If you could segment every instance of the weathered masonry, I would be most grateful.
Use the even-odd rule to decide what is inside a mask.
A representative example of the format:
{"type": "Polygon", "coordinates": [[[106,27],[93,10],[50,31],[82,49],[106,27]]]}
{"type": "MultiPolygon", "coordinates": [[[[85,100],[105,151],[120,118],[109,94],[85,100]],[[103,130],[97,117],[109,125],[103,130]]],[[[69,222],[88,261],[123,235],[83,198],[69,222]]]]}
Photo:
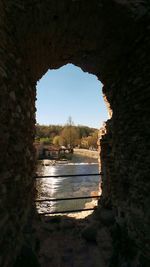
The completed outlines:
{"type": "MultiPolygon", "coordinates": [[[[36,83],[48,69],[57,68],[67,63],[72,63],[80,67],[85,71],[95,74],[104,85],[103,92],[113,116],[107,123],[106,132],[101,141],[101,157],[103,177],[103,192],[99,210],[103,209],[112,210],[115,216],[115,223],[121,234],[121,245],[125,242],[131,247],[132,253],[131,264],[134,260],[134,266],[149,266],[148,261],[150,257],[150,231],[149,226],[150,212],[149,208],[150,202],[150,185],[149,181],[150,167],[150,67],[150,4],[148,0],[63,0],[59,1],[53,0],[42,1],[38,0],[0,0],[0,7],[0,126],[0,173],[1,181],[0,204],[0,266],[12,266],[22,246],[24,238],[24,227],[30,224],[31,216],[34,212],[34,184],[33,180],[34,170],[34,157],[33,142],[34,138],[36,83]]],[[[123,246],[117,245],[118,237],[114,234],[114,251],[121,247],[119,256],[123,251],[123,246]]]]}

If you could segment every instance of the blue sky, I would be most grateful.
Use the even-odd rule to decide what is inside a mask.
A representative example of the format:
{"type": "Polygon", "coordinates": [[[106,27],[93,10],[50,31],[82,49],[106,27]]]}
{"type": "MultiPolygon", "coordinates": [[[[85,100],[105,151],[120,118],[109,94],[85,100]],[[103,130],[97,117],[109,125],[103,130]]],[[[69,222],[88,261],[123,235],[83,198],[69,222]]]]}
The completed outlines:
{"type": "Polygon", "coordinates": [[[56,70],[49,70],[42,78],[37,84],[37,97],[36,106],[37,110],[36,117],[37,123],[46,125],[53,124],[58,124],[62,125],[66,123],[70,115],[75,125],[86,125],[91,127],[100,128],[104,120],[105,122],[108,118],[106,106],[102,97],[102,84],[98,81],[97,77],[91,74],[83,72],[80,68],[75,66],[71,64],[68,64],[56,70]]]}

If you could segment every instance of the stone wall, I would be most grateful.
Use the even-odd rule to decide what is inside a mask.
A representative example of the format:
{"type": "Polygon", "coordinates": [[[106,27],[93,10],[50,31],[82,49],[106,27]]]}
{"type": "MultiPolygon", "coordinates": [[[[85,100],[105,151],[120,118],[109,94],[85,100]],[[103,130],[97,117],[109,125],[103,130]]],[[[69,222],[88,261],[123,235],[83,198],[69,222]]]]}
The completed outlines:
{"type": "Polygon", "coordinates": [[[34,164],[33,143],[34,132],[33,130],[35,107],[34,101],[35,99],[35,92],[29,79],[28,74],[24,68],[24,64],[17,43],[16,37],[14,33],[15,29],[11,23],[11,18],[7,4],[0,1],[0,8],[2,16],[0,22],[0,34],[1,38],[0,47],[0,121],[1,125],[0,130],[0,172],[1,176],[0,207],[0,212],[1,216],[0,223],[0,245],[1,249],[0,256],[0,266],[12,266],[17,254],[20,250],[24,239],[24,228],[29,216],[31,216],[31,209],[33,201],[33,168],[34,164]]]}
{"type": "Polygon", "coordinates": [[[148,34],[149,30],[148,26],[144,33],[139,36],[135,43],[134,50],[132,50],[123,65],[122,70],[119,74],[114,84],[110,87],[104,86],[103,90],[106,95],[111,91],[111,97],[109,98],[113,112],[112,118],[106,123],[105,130],[106,134],[101,136],[101,162],[103,175],[103,197],[106,207],[108,203],[115,212],[116,218],[116,223],[120,230],[126,231],[125,235],[129,238],[132,243],[132,248],[136,256],[134,258],[135,261],[133,266],[138,266],[139,259],[141,266],[149,266],[149,261],[145,260],[150,258],[150,243],[149,218],[148,206],[150,202],[149,189],[150,191],[149,178],[149,166],[148,162],[150,157],[148,135],[149,137],[149,103],[150,99],[149,76],[150,59],[148,50],[149,44],[148,34]]]}
{"type": "MultiPolygon", "coordinates": [[[[33,179],[34,167],[34,153],[33,146],[35,115],[35,84],[49,68],[57,68],[67,63],[72,63],[78,65],[85,71],[95,74],[104,84],[103,92],[109,103],[112,116],[106,127],[107,130],[101,141],[101,163],[104,174],[103,181],[103,194],[101,203],[105,203],[114,210],[116,223],[120,230],[124,229],[135,250],[134,265],[136,267],[135,258],[145,267],[150,256],[149,247],[149,213],[148,209],[149,201],[149,135],[149,92],[149,68],[150,64],[149,47],[149,5],[148,1],[133,0],[129,1],[112,0],[76,1],[64,0],[60,1],[50,0],[41,1],[21,0],[16,1],[9,0],[0,2],[1,17],[0,22],[0,34],[1,38],[0,47],[0,120],[1,124],[0,133],[1,151],[0,155],[1,177],[1,216],[0,223],[1,231],[0,244],[2,248],[1,252],[0,265],[5,266],[12,266],[15,258],[25,241],[24,227],[31,223],[31,215],[34,209],[34,183],[33,179]]],[[[118,250],[118,263],[114,266],[121,266],[121,252],[123,258],[123,252],[118,250]]],[[[125,242],[123,236],[121,242],[125,242]]],[[[118,243],[116,238],[114,244],[118,243]]]]}

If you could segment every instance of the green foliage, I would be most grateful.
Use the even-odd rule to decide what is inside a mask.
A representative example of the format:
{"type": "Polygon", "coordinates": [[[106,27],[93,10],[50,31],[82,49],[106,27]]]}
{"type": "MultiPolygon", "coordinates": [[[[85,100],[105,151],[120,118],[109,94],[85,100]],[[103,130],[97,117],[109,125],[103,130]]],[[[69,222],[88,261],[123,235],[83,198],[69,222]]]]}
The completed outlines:
{"type": "Polygon", "coordinates": [[[37,124],[36,127],[36,138],[40,138],[49,137],[53,138],[54,137],[57,135],[59,135],[63,128],[63,126],[57,125],[41,125],[37,124]]]}
{"type": "Polygon", "coordinates": [[[70,116],[66,124],[67,125],[61,126],[63,125],[41,125],[37,124],[36,127],[36,135],[35,140],[38,141],[42,142],[45,144],[51,144],[63,146],[73,147],[78,145],[78,146],[87,148],[91,147],[92,148],[97,148],[97,142],[98,130],[94,128],[89,128],[91,127],[81,125],[75,126],[73,122],[71,117],[70,116]]]}
{"type": "Polygon", "coordinates": [[[94,128],[91,128],[87,126],[78,125],[77,128],[78,126],[79,134],[79,138],[86,137],[90,136],[90,135],[96,131],[98,130],[94,128]]]}
{"type": "Polygon", "coordinates": [[[44,144],[47,145],[51,144],[52,142],[52,138],[46,137],[42,137],[44,138],[39,138],[39,141],[44,144]]]}
{"type": "Polygon", "coordinates": [[[57,137],[56,135],[53,139],[53,144],[57,146],[62,146],[63,144],[63,140],[62,136],[57,135],[57,137]]]}

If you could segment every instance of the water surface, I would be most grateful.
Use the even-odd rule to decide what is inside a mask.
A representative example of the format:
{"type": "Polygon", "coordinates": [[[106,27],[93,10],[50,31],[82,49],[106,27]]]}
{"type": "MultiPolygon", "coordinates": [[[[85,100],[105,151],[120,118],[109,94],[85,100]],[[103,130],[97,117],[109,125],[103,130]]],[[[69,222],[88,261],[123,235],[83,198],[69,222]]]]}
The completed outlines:
{"type": "MultiPolygon", "coordinates": [[[[48,178],[38,179],[37,182],[37,186],[38,192],[37,199],[54,198],[61,198],[74,197],[89,196],[94,194],[98,194],[99,188],[100,176],[86,176],[86,174],[93,174],[99,172],[98,167],[98,163],[96,159],[83,156],[74,155],[72,160],[68,162],[61,163],[57,163],[52,166],[46,166],[38,165],[38,174],[45,176],[62,175],[69,174],[67,175],[78,174],[85,174],[85,176],[71,177],[64,177],[54,178],[54,177],[47,179],[48,178]]],[[[39,212],[46,212],[51,211],[66,210],[79,209],[84,208],[86,203],[92,201],[88,199],[89,200],[75,200],[52,202],[38,203],[37,207],[39,212]]]]}

